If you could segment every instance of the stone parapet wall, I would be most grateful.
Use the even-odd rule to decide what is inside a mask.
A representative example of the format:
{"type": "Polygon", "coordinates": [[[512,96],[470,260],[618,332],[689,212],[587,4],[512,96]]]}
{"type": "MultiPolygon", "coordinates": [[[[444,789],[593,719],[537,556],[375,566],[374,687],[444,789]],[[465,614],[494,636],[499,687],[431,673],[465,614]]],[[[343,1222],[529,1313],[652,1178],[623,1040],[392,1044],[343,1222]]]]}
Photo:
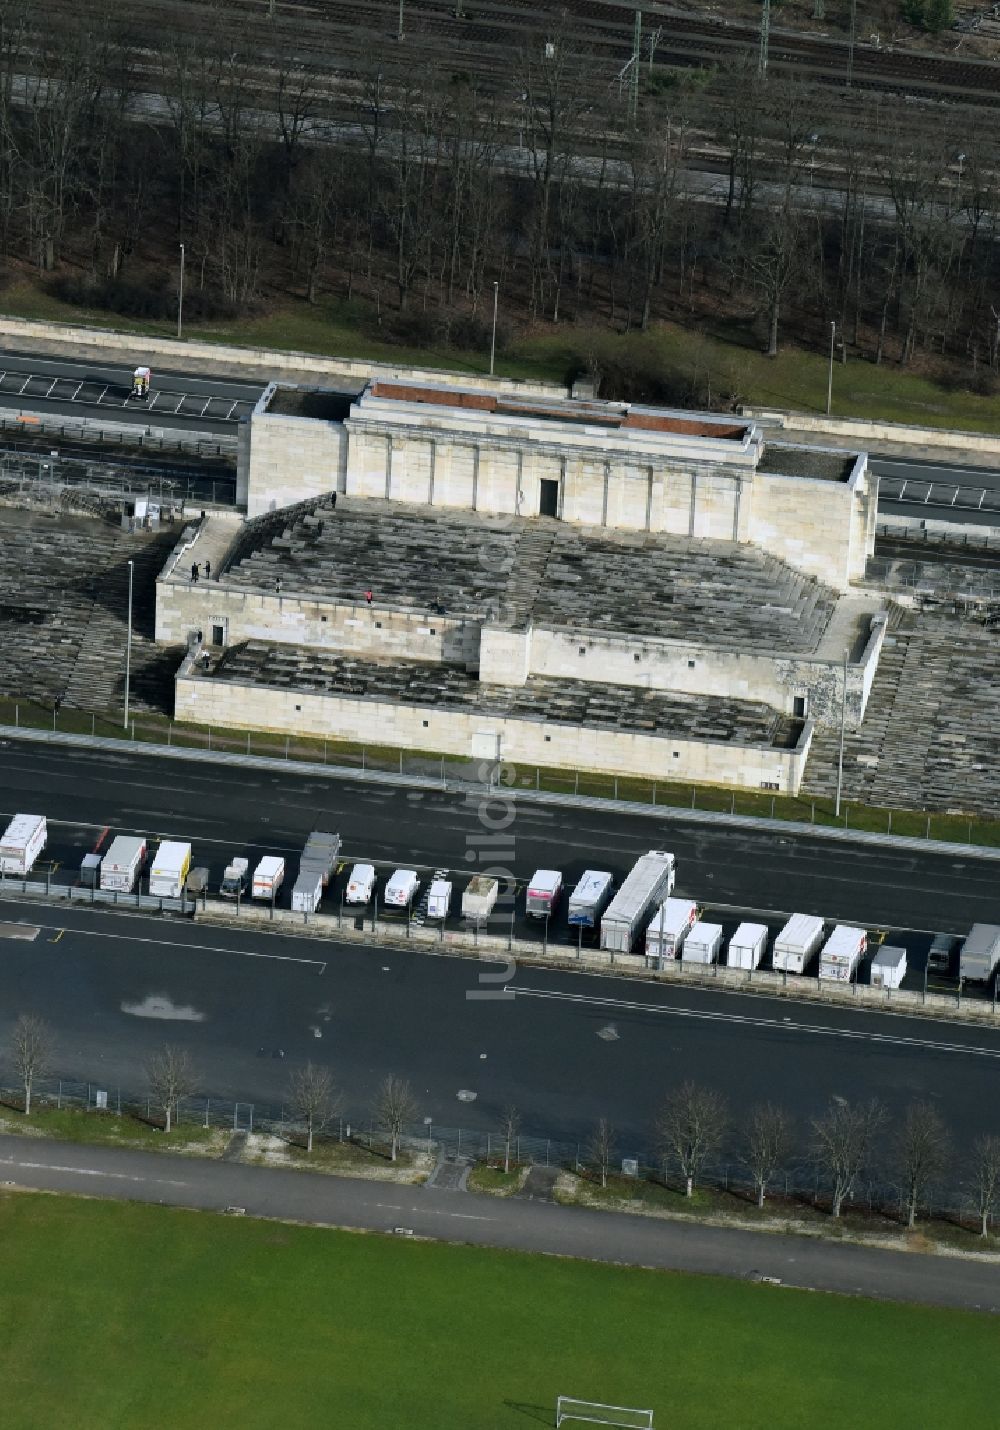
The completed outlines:
{"type": "Polygon", "coordinates": [[[256,411],[250,419],[251,432],[247,470],[245,502],[248,516],[252,518],[310,498],[345,489],[347,465],[347,435],[342,423],[256,411]]]}
{"type": "Polygon", "coordinates": [[[566,726],[550,720],[509,719],[499,715],[470,713],[455,707],[406,705],[375,698],[312,693],[297,689],[276,689],[195,673],[190,657],[181,667],[175,685],[175,719],[230,728],[245,728],[250,710],[255,728],[282,733],[389,745],[398,748],[470,756],[476,740],[499,735],[505,761],[582,770],[597,770],[625,776],[687,780],[756,789],[767,787],[783,793],[798,793],[814,729],[808,721],[796,748],[790,749],[658,737],[618,730],[566,726]]]}

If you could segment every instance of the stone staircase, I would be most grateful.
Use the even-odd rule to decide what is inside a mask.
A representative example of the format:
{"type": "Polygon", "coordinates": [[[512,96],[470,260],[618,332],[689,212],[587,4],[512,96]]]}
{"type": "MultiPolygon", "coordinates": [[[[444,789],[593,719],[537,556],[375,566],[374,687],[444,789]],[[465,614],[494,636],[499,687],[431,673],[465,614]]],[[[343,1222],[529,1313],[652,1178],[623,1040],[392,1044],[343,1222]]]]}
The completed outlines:
{"type": "Polygon", "coordinates": [[[524,532],[518,544],[516,560],[508,581],[505,594],[505,618],[514,627],[523,628],[529,620],[543,584],[556,535],[555,526],[531,526],[524,532]]]}

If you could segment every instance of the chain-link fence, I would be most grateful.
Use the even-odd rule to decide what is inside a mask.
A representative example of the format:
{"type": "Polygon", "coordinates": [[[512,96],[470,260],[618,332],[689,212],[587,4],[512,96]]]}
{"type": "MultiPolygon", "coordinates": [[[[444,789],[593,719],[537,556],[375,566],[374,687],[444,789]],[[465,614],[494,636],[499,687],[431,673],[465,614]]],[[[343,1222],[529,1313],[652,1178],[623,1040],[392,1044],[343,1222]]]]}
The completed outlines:
{"type": "MultiPolygon", "coordinates": [[[[401,1145],[412,1153],[424,1150],[437,1157],[502,1166],[507,1156],[515,1166],[531,1165],[587,1175],[596,1184],[600,1179],[599,1155],[588,1137],[575,1140],[515,1132],[508,1138],[501,1129],[451,1127],[428,1119],[402,1127],[401,1145]]],[[[291,1105],[197,1093],[181,1098],[171,1117],[176,1129],[215,1129],[232,1134],[258,1134],[304,1144],[307,1125],[291,1105]]],[[[34,1082],[32,1108],[74,1109],[133,1119],[150,1127],[163,1128],[165,1112],[154,1096],[112,1083],[49,1078],[34,1082]]],[[[618,1185],[652,1183],[679,1193],[685,1181],[673,1155],[658,1155],[651,1143],[637,1139],[628,1143],[616,1141],[608,1158],[608,1174],[618,1185]]],[[[781,1198],[794,1205],[829,1210],[833,1183],[816,1161],[799,1156],[776,1168],[768,1183],[768,1199],[781,1198]]],[[[324,1124],[315,1144],[348,1143],[377,1152],[388,1150],[390,1135],[369,1113],[342,1111],[324,1124]]],[[[921,1215],[967,1222],[978,1221],[973,1195],[956,1166],[956,1170],[940,1175],[931,1194],[921,1198],[921,1215]]],[[[906,1202],[902,1183],[888,1175],[860,1175],[843,1209],[898,1218],[906,1202]]],[[[732,1153],[707,1162],[699,1172],[697,1187],[730,1194],[752,1205],[756,1190],[746,1162],[737,1155],[735,1143],[732,1153]]],[[[20,1111],[24,1105],[23,1087],[0,1086],[0,1105],[20,1111]]]]}

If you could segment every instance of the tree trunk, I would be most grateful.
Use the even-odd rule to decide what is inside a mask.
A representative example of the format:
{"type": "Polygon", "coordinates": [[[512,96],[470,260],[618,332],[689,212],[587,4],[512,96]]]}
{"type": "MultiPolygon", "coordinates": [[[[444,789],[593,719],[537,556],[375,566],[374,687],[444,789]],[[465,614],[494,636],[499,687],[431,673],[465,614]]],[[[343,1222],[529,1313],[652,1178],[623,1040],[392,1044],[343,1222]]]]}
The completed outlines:
{"type": "Polygon", "coordinates": [[[391,1139],[391,1161],[394,1163],[397,1159],[397,1141],[398,1143],[397,1135],[393,1132],[391,1139]]]}
{"type": "Polygon", "coordinates": [[[769,340],[767,352],[767,357],[776,357],[778,352],[778,334],[780,307],[779,303],[776,299],[771,305],[769,335],[769,340]]]}
{"type": "Polygon", "coordinates": [[[505,1145],[504,1174],[509,1176],[510,1164],[510,1143],[508,1140],[505,1145]]]}
{"type": "Polygon", "coordinates": [[[762,1209],[765,1202],[765,1187],[763,1181],[758,1184],[758,1192],[757,1203],[758,1209],[762,1209]]]}
{"type": "Polygon", "coordinates": [[[171,1130],[172,1114],[172,1104],[168,1102],[165,1111],[166,1116],[165,1125],[165,1133],[169,1134],[171,1130]]]}
{"type": "Polygon", "coordinates": [[[307,1124],[307,1153],[311,1154],[313,1147],[313,1127],[312,1120],[310,1118],[307,1124]]]}
{"type": "Polygon", "coordinates": [[[839,1218],[841,1213],[841,1209],[843,1198],[843,1194],[839,1189],[834,1192],[831,1210],[831,1215],[835,1218],[839,1218]]]}
{"type": "Polygon", "coordinates": [[[981,1214],[981,1237],[985,1239],[988,1237],[988,1210],[983,1210],[981,1214]]]}
{"type": "Polygon", "coordinates": [[[908,1229],[913,1229],[915,1225],[916,1215],[916,1200],[915,1196],[911,1196],[908,1203],[908,1219],[907,1223],[908,1229]]]}
{"type": "Polygon", "coordinates": [[[687,1198],[691,1198],[693,1194],[693,1177],[689,1173],[686,1177],[686,1186],[685,1195],[687,1198]]]}
{"type": "Polygon", "coordinates": [[[32,1082],[30,1079],[26,1079],[24,1084],[25,1090],[25,1116],[29,1116],[31,1110],[32,1082]]]}

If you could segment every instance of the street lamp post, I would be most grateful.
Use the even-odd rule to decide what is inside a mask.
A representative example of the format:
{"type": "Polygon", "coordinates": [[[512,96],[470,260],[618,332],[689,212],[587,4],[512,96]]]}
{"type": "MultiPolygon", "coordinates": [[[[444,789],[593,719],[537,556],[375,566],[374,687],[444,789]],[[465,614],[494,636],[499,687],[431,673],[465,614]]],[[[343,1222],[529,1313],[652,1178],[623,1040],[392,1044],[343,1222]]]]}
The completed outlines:
{"type": "Polygon", "coordinates": [[[124,704],[124,728],[127,732],[129,722],[130,672],[130,665],[132,630],[133,588],[133,559],[128,560],[128,606],[125,683],[124,704]]]}
{"type": "Polygon", "coordinates": [[[177,338],[180,339],[182,334],[184,285],[185,267],[185,245],[180,242],[180,269],[178,299],[177,324],[177,338]]]}
{"type": "Polygon", "coordinates": [[[496,333],[497,329],[498,305],[498,281],[494,281],[492,332],[491,341],[490,367],[489,371],[491,377],[495,374],[495,369],[496,333]]]}
{"type": "Polygon", "coordinates": [[[828,387],[826,409],[826,415],[831,416],[832,406],[833,368],[835,347],[836,327],[836,320],[830,322],[830,342],[828,376],[828,387]]]}

